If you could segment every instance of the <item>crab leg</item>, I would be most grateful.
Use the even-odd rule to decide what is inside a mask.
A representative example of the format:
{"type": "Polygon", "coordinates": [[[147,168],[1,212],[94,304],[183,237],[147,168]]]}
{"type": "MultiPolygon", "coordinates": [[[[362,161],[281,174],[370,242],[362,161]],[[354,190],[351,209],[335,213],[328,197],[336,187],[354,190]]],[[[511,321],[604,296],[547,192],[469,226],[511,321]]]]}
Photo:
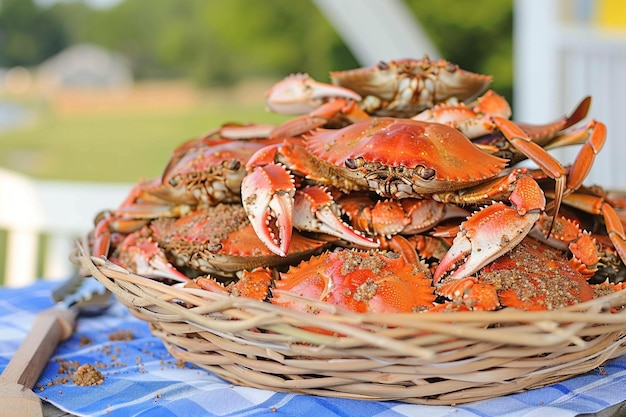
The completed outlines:
{"type": "Polygon", "coordinates": [[[316,186],[309,186],[297,191],[295,195],[295,203],[293,217],[294,225],[297,229],[301,230],[324,233],[339,237],[349,242],[362,246],[370,248],[375,248],[379,246],[377,242],[365,237],[341,220],[340,215],[339,208],[331,196],[324,188],[316,186]]]}
{"type": "Polygon", "coordinates": [[[93,240],[91,252],[92,256],[100,257],[107,256],[110,252],[112,247],[115,247],[117,242],[115,237],[118,233],[124,235],[139,230],[147,223],[148,219],[127,219],[115,217],[112,213],[107,211],[99,214],[93,234],[93,240]]]}
{"type": "Polygon", "coordinates": [[[241,191],[243,206],[255,232],[261,241],[274,253],[280,256],[286,256],[291,239],[292,231],[295,187],[293,177],[282,164],[270,164],[256,167],[243,179],[241,191]]]}
{"type": "Polygon", "coordinates": [[[129,268],[138,274],[147,276],[172,279],[181,282],[187,282],[191,280],[179,271],[167,260],[165,255],[156,242],[153,241],[149,238],[138,236],[134,233],[127,236],[122,243],[122,250],[119,258],[112,259],[114,262],[123,266],[129,268]]]}
{"type": "Polygon", "coordinates": [[[494,117],[493,121],[496,126],[503,134],[508,141],[518,150],[539,166],[542,171],[551,178],[555,180],[555,187],[554,208],[556,214],[559,211],[562,199],[566,193],[567,179],[566,171],[559,161],[531,139],[521,128],[511,121],[498,117],[494,117]]]}
{"type": "Polygon", "coordinates": [[[336,99],[322,105],[318,108],[309,113],[289,120],[283,123],[272,130],[270,134],[271,139],[291,137],[295,137],[311,131],[326,124],[335,116],[339,114],[343,115],[352,123],[363,120],[367,120],[371,117],[359,108],[354,101],[343,99],[336,99]]]}
{"type": "Polygon", "coordinates": [[[566,197],[564,203],[570,206],[574,207],[591,214],[602,215],[606,226],[607,233],[611,241],[623,262],[626,262],[626,232],[617,212],[614,209],[604,198],[597,196],[576,193],[566,197]]]}
{"type": "Polygon", "coordinates": [[[529,233],[545,208],[545,197],[541,189],[534,179],[528,176],[523,176],[515,179],[515,188],[509,197],[512,207],[500,202],[493,203],[476,212],[460,225],[460,231],[455,238],[451,247],[441,261],[434,274],[434,281],[437,282],[445,276],[457,279],[465,278],[513,248],[529,233]]]}
{"type": "MultiPolygon", "coordinates": [[[[582,186],[593,165],[596,156],[603,147],[606,140],[606,127],[604,123],[592,120],[585,126],[577,130],[559,136],[545,146],[546,150],[564,146],[582,144],[582,146],[568,171],[566,186],[563,197],[571,195],[582,186]]],[[[550,203],[548,209],[552,208],[554,204],[550,203]]]]}
{"type": "Polygon", "coordinates": [[[603,146],[606,139],[606,127],[603,123],[593,120],[584,127],[573,132],[561,136],[544,148],[534,143],[528,135],[524,134],[520,127],[509,121],[495,116],[494,122],[511,144],[538,165],[545,174],[556,181],[556,186],[554,204],[555,211],[557,214],[563,198],[579,188],[590,171],[596,156],[603,146]],[[583,146],[578,153],[567,175],[562,165],[551,155],[547,153],[546,149],[569,144],[575,144],[583,142],[583,146]]]}
{"type": "MultiPolygon", "coordinates": [[[[517,121],[515,122],[533,141],[546,149],[553,148],[552,144],[559,133],[583,120],[587,116],[591,102],[591,97],[585,97],[570,114],[550,123],[539,125],[525,123],[517,121]]],[[[556,145],[560,147],[565,145],[556,145]]]]}
{"type": "MultiPolygon", "coordinates": [[[[556,139],[555,146],[563,146],[567,144],[577,144],[582,142],[583,145],[575,159],[569,171],[568,175],[566,195],[580,187],[592,168],[595,157],[604,145],[606,138],[606,127],[603,123],[593,120],[581,129],[565,135],[556,139]]],[[[546,149],[552,148],[552,142],[546,149]]]]}
{"type": "Polygon", "coordinates": [[[96,219],[96,223],[93,234],[92,255],[99,257],[108,255],[112,247],[116,247],[115,236],[118,234],[125,236],[140,229],[148,223],[150,219],[161,217],[170,217],[179,216],[189,211],[189,206],[185,205],[178,205],[174,206],[154,203],[134,203],[121,207],[116,210],[109,210],[99,213],[96,219]]]}
{"type": "Polygon", "coordinates": [[[490,119],[494,116],[499,116],[508,119],[511,115],[511,109],[507,101],[501,96],[497,94],[492,90],[488,90],[485,94],[478,98],[475,102],[468,105],[454,101],[435,105],[433,108],[425,110],[411,118],[414,120],[446,124],[457,129],[470,139],[474,139],[492,133],[494,126],[490,119]]]}
{"type": "MultiPolygon", "coordinates": [[[[561,215],[555,217],[557,224],[558,233],[553,231],[552,235],[547,239],[545,235],[545,229],[551,225],[553,220],[544,212],[541,217],[528,235],[543,243],[559,250],[569,250],[573,256],[570,260],[570,264],[580,272],[588,277],[592,276],[597,270],[597,264],[599,260],[598,250],[596,245],[596,241],[589,232],[583,232],[580,228],[579,223],[561,215]]],[[[568,204],[565,200],[563,204],[568,204]]]]}
{"type": "Polygon", "coordinates": [[[374,201],[366,194],[353,193],[339,200],[339,204],[349,217],[354,227],[369,234],[375,235],[388,236],[399,234],[412,235],[424,232],[431,229],[440,222],[449,218],[466,216],[470,213],[452,204],[446,204],[430,199],[405,198],[400,200],[382,200],[374,201]]]}

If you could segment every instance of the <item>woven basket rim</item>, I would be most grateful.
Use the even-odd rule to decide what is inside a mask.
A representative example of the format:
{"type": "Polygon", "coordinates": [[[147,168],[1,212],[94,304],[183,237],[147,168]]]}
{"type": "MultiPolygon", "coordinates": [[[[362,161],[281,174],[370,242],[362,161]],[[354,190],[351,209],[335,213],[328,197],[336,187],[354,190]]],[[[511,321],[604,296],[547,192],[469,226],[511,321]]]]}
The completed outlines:
{"type": "Polygon", "coordinates": [[[508,308],[496,311],[401,313],[372,314],[348,312],[322,302],[316,303],[326,314],[315,315],[248,298],[210,292],[203,289],[168,285],[128,271],[103,258],[91,257],[79,243],[71,259],[80,266],[82,275],[92,276],[104,284],[134,315],[148,322],[154,334],[160,338],[173,356],[198,365],[233,383],[278,391],[374,400],[392,400],[428,404],[454,404],[488,398],[540,386],[586,372],[626,352],[626,309],[614,310],[626,304],[626,289],[585,302],[555,310],[541,311],[525,311],[508,308]],[[424,376],[406,376],[414,372],[424,376]]]}

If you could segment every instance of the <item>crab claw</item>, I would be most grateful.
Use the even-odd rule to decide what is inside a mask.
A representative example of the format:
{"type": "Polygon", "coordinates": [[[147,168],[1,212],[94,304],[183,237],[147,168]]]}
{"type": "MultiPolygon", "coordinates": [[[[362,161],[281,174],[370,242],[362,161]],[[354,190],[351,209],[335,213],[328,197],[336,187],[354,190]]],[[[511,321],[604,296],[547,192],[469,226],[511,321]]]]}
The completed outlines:
{"type": "Polygon", "coordinates": [[[167,260],[165,255],[156,242],[146,237],[142,237],[135,234],[131,234],[126,237],[122,243],[122,247],[119,258],[115,257],[111,258],[114,263],[130,269],[141,275],[152,277],[171,279],[180,282],[190,282],[189,278],[178,270],[167,260]]]}
{"type": "Polygon", "coordinates": [[[293,177],[282,164],[269,164],[254,168],[243,180],[241,190],[243,206],[254,230],[257,235],[270,251],[280,256],[285,257],[291,240],[292,232],[295,187],[293,177]]]}
{"type": "Polygon", "coordinates": [[[513,248],[526,236],[540,216],[540,212],[530,212],[520,215],[517,210],[500,202],[496,202],[476,212],[466,221],[461,224],[460,231],[455,238],[451,247],[439,264],[434,274],[434,282],[438,282],[444,276],[457,279],[467,277],[513,248]]]}
{"type": "Polygon", "coordinates": [[[362,97],[350,89],[325,83],[321,83],[316,81],[306,74],[292,74],[276,84],[266,92],[266,103],[269,110],[283,114],[306,114],[318,108],[329,99],[336,98],[343,98],[360,101],[362,97]]]}
{"type": "Polygon", "coordinates": [[[294,227],[300,230],[325,233],[334,236],[338,237],[352,243],[369,248],[375,248],[379,246],[377,242],[365,237],[344,222],[340,218],[340,209],[331,196],[324,188],[317,186],[311,186],[298,190],[295,195],[294,220],[294,227]]]}

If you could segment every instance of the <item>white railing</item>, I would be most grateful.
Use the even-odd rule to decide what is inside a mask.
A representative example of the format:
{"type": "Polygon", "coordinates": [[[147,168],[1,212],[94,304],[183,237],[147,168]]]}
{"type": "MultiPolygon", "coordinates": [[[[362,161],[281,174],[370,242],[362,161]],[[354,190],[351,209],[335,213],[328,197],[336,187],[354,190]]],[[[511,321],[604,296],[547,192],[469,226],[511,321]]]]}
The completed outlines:
{"type": "Polygon", "coordinates": [[[82,182],[35,180],[11,171],[0,169],[0,229],[7,232],[4,268],[0,272],[5,286],[22,286],[32,282],[40,276],[45,279],[59,279],[68,277],[74,269],[68,257],[75,240],[89,231],[93,226],[93,220],[100,210],[118,207],[130,190],[131,184],[114,184],[82,182]],[[46,243],[40,251],[41,241],[46,243]],[[41,263],[42,270],[37,269],[41,263]]]}
{"type": "MultiPolygon", "coordinates": [[[[621,170],[626,159],[626,113],[623,108],[626,95],[626,31],[606,30],[572,17],[568,19],[566,7],[574,7],[578,2],[564,2],[557,0],[514,0],[514,55],[515,61],[514,106],[516,120],[534,123],[548,122],[572,110],[579,100],[588,95],[592,95],[592,105],[589,116],[607,124],[608,135],[605,147],[597,157],[586,184],[601,184],[604,188],[626,190],[626,176],[621,170]]],[[[578,151],[578,147],[553,151],[560,160],[571,162],[578,151]]]]}

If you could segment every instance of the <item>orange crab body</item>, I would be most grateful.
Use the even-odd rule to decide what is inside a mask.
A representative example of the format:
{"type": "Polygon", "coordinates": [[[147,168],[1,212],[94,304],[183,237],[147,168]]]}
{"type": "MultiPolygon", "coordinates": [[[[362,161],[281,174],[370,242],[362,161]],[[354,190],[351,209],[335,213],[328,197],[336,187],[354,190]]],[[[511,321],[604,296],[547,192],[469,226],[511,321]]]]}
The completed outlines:
{"type": "Polygon", "coordinates": [[[212,273],[224,275],[245,269],[251,269],[261,266],[272,266],[293,263],[326,247],[328,242],[313,239],[294,233],[294,243],[285,257],[280,257],[268,250],[254,233],[240,205],[220,205],[204,209],[200,209],[176,219],[158,219],[150,225],[153,235],[178,266],[189,267],[204,273],[212,273]]]}
{"type": "Polygon", "coordinates": [[[293,243],[285,257],[281,257],[271,252],[258,238],[252,229],[241,206],[234,204],[220,204],[213,207],[200,208],[176,218],[157,218],[138,233],[141,239],[134,234],[129,235],[118,249],[120,255],[114,254],[114,259],[132,271],[137,271],[135,265],[149,265],[153,268],[151,275],[167,277],[175,276],[179,270],[192,277],[204,274],[212,274],[216,276],[231,278],[239,271],[252,269],[262,266],[270,267],[295,263],[329,246],[331,242],[318,240],[294,232],[293,243]]]}
{"type": "Polygon", "coordinates": [[[415,266],[405,263],[403,259],[392,252],[344,250],[325,254],[293,267],[286,273],[280,273],[280,279],[276,281],[271,302],[275,304],[298,310],[311,312],[316,310],[304,301],[290,297],[290,294],[327,302],[341,308],[356,312],[412,312],[424,310],[430,307],[435,299],[431,280],[415,266]]]}
{"type": "Polygon", "coordinates": [[[319,131],[307,137],[305,147],[307,152],[321,164],[329,165],[327,170],[337,175],[320,178],[315,177],[315,173],[306,173],[317,181],[332,181],[338,177],[342,179],[339,184],[331,184],[342,188],[372,190],[382,196],[395,198],[418,197],[429,194],[466,188],[495,176],[505,167],[506,161],[480,151],[464,136],[456,130],[442,125],[394,118],[378,118],[354,124],[339,130],[319,131]]]}
{"type": "Polygon", "coordinates": [[[245,164],[254,153],[272,143],[269,139],[256,137],[248,138],[240,138],[236,136],[241,128],[248,134],[258,133],[249,126],[236,127],[232,126],[219,128],[216,132],[211,132],[199,139],[195,139],[184,143],[175,150],[162,175],[156,182],[149,182],[139,187],[136,194],[130,196],[126,203],[128,205],[144,200],[150,201],[156,199],[160,202],[187,204],[200,204],[215,205],[221,202],[240,202],[240,194],[241,182],[246,173],[245,164]],[[228,129],[229,134],[236,138],[228,137],[223,133],[223,129],[228,129]]]}
{"type": "Polygon", "coordinates": [[[626,253],[625,204],[604,193],[583,191],[581,186],[606,138],[606,126],[593,120],[580,129],[569,129],[587,115],[590,100],[586,97],[572,113],[542,127],[512,123],[509,103],[491,90],[477,99],[487,88],[492,77],[464,71],[445,60],[432,61],[425,59],[382,62],[370,68],[331,72],[332,84],[319,83],[304,74],[289,76],[267,92],[268,109],[298,116],[278,126],[226,124],[176,148],[159,178],[139,183],[119,208],[99,215],[93,237],[93,255],[106,257],[135,273],[229,295],[247,297],[310,314],[329,314],[339,309],[359,313],[402,313],[515,308],[533,310],[562,308],[624,287],[603,282],[607,266],[622,272],[626,253]],[[582,145],[577,159],[566,168],[546,150],[573,144],[582,145]],[[529,158],[539,170],[516,166],[517,162],[529,158]],[[606,228],[606,233],[598,232],[598,224],[606,228]],[[580,230],[581,223],[593,233],[580,230]]]}
{"type": "Polygon", "coordinates": [[[219,128],[209,131],[202,137],[184,142],[174,150],[161,176],[153,179],[140,181],[131,191],[119,208],[101,213],[98,217],[94,235],[93,254],[97,256],[107,256],[115,248],[114,233],[128,234],[136,231],[153,219],[163,217],[177,217],[190,211],[196,207],[213,206],[222,203],[239,203],[241,199],[241,182],[247,173],[245,165],[254,153],[273,142],[265,137],[272,128],[265,125],[224,125],[219,128]]]}
{"type": "Polygon", "coordinates": [[[485,266],[475,276],[457,280],[448,280],[438,283],[436,292],[447,297],[455,303],[476,310],[493,310],[501,307],[512,307],[527,310],[550,310],[590,300],[594,297],[594,289],[587,281],[591,276],[576,258],[568,259],[563,251],[552,248],[528,236],[511,250],[485,266]]]}
{"type": "Polygon", "coordinates": [[[333,71],[330,75],[333,84],[341,87],[348,88],[363,97],[361,108],[371,115],[382,116],[410,117],[427,108],[453,97],[461,101],[470,100],[486,89],[493,77],[463,70],[456,65],[444,60],[431,61],[426,55],[422,60],[410,59],[393,60],[388,62],[380,62],[372,67],[341,71],[333,71]]]}
{"type": "Polygon", "coordinates": [[[341,127],[348,124],[368,119],[372,116],[410,117],[438,103],[451,99],[465,101],[477,96],[490,84],[492,77],[463,70],[456,65],[444,60],[432,61],[425,55],[422,60],[406,59],[381,62],[372,67],[330,72],[331,84],[318,82],[305,74],[292,74],[274,85],[266,94],[266,102],[269,109],[280,113],[301,115],[282,124],[272,131],[271,137],[287,137],[296,136],[322,126],[331,127],[341,127]]]}
{"type": "Polygon", "coordinates": [[[528,237],[514,249],[482,269],[479,274],[479,282],[491,284],[496,288],[502,305],[529,310],[540,310],[555,309],[592,299],[594,294],[592,286],[587,282],[589,275],[585,275],[579,271],[578,262],[574,260],[567,260],[563,252],[542,244],[528,237]]]}
{"type": "MultiPolygon", "coordinates": [[[[502,204],[491,209],[490,213],[476,214],[465,223],[480,235],[489,236],[505,232],[519,235],[519,239],[510,242],[498,241],[489,250],[478,254],[482,247],[472,251],[473,261],[471,271],[467,267],[464,273],[469,274],[512,247],[531,229],[539,214],[546,207],[543,192],[535,181],[527,175],[523,168],[502,176],[507,161],[482,151],[455,128],[439,124],[387,117],[382,117],[353,124],[338,130],[319,130],[302,140],[286,140],[283,144],[264,149],[251,158],[248,164],[250,174],[242,181],[242,201],[256,233],[274,253],[283,254],[289,246],[290,232],[292,224],[293,186],[292,173],[321,184],[332,186],[344,191],[372,191],[380,196],[398,200],[407,198],[432,199],[445,203],[466,204],[489,204],[494,199],[508,199],[513,206],[502,204]],[[484,221],[488,215],[491,221],[484,221]]],[[[469,251],[462,242],[444,262],[448,269],[469,251]]],[[[546,166],[558,173],[559,169],[548,160],[546,166]]],[[[470,245],[481,240],[469,239],[470,245]]],[[[557,183],[563,185],[564,176],[557,183]]],[[[442,275],[445,271],[441,269],[437,275],[442,275]]]]}
{"type": "MultiPolygon", "coordinates": [[[[365,251],[351,249],[327,252],[304,261],[284,272],[278,273],[276,280],[269,269],[257,269],[250,272],[244,271],[241,281],[228,287],[232,293],[233,289],[240,295],[259,299],[260,295],[268,295],[258,288],[273,282],[269,301],[274,304],[305,312],[317,314],[321,311],[313,304],[308,303],[305,299],[326,302],[340,308],[355,312],[409,312],[422,311],[430,308],[435,300],[431,279],[415,266],[407,263],[395,253],[375,250],[365,251]]],[[[197,281],[204,288],[215,290],[215,286],[204,278],[197,281]]]]}

